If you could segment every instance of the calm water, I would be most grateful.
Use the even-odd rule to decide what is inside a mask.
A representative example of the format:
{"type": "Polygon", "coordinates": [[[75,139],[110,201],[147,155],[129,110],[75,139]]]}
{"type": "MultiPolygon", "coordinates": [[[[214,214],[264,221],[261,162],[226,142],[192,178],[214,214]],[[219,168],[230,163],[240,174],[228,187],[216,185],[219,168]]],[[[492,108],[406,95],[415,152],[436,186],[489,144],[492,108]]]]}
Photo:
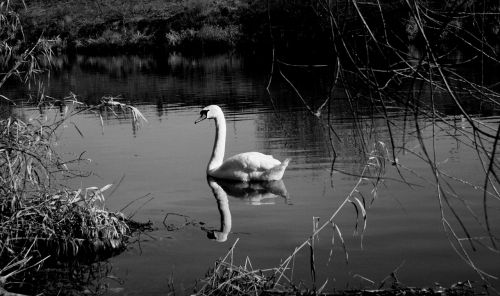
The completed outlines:
{"type": "MultiPolygon", "coordinates": [[[[60,132],[59,149],[70,157],[84,152],[93,161],[84,168],[95,173],[90,178],[72,181],[74,186],[102,186],[112,183],[118,186],[107,199],[107,208],[133,214],[137,221],[152,221],[156,231],[143,235],[122,254],[109,260],[112,267],[104,281],[110,285],[109,295],[164,295],[172,282],[179,294],[191,292],[191,288],[236,241],[235,260],[241,266],[248,255],[254,268],[275,268],[312,234],[314,216],[319,218],[321,225],[335,212],[355,185],[368,158],[358,133],[364,132],[365,148],[378,141],[391,145],[385,120],[378,117],[354,120],[340,90],[330,105],[334,134],[325,125],[328,115],[325,108],[321,119],[312,116],[289,88],[277,80],[269,96],[266,91],[268,64],[228,55],[198,59],[172,55],[165,58],[124,56],[120,57],[89,57],[63,58],[44,85],[46,95],[61,98],[72,92],[82,100],[94,102],[107,95],[118,96],[137,105],[149,121],[136,129],[126,117],[103,113],[103,127],[98,115],[87,112],[76,117],[60,132]],[[205,170],[213,144],[215,129],[211,120],[193,125],[202,107],[216,103],[225,110],[227,125],[226,155],[247,151],[260,151],[279,159],[292,158],[282,183],[273,184],[272,188],[247,189],[207,181],[205,170]],[[333,148],[337,158],[332,170],[333,148]],[[84,136],[79,135],[72,123],[76,124],[84,136]]],[[[392,131],[400,163],[409,168],[401,173],[412,186],[403,183],[397,170],[388,163],[384,181],[374,199],[368,181],[359,188],[367,202],[367,228],[363,235],[355,231],[357,210],[350,204],[345,205],[334,220],[343,234],[348,254],[348,263],[337,235],[332,248],[332,227],[323,230],[315,243],[318,287],[328,278],[328,289],[372,287],[363,277],[378,283],[396,269],[399,280],[406,285],[432,286],[435,281],[445,285],[468,279],[478,280],[477,274],[454,251],[443,228],[436,191],[429,166],[402,147],[420,153],[419,142],[414,132],[415,124],[407,122],[396,112],[393,119],[397,127],[392,131]]],[[[482,185],[481,169],[476,153],[450,136],[458,133],[445,127],[436,131],[436,156],[442,170],[458,178],[482,185]]],[[[461,197],[449,199],[474,237],[485,236],[484,231],[467,208],[475,212],[482,224],[482,193],[460,182],[450,180],[452,187],[461,197]]],[[[304,74],[296,82],[304,97],[314,109],[321,105],[328,91],[328,70],[304,74]]],[[[478,268],[500,277],[500,255],[476,243],[478,250],[471,254],[478,268]]],[[[295,259],[293,279],[311,286],[309,251],[306,247],[295,259]]],[[[500,205],[491,200],[490,221],[495,233],[499,235],[500,205]]],[[[16,107],[12,112],[28,118],[39,115],[39,110],[28,107],[16,107]]],[[[12,88],[4,94],[12,98],[24,96],[27,91],[21,88],[12,88]]],[[[446,215],[460,237],[464,235],[448,210],[446,215]]],[[[431,145],[432,126],[423,129],[427,145],[431,145]]],[[[440,103],[444,112],[453,112],[444,100],[440,103]]],[[[468,130],[469,126],[458,119],[459,130],[468,130]]],[[[57,116],[57,112],[48,110],[46,116],[57,116]]]]}

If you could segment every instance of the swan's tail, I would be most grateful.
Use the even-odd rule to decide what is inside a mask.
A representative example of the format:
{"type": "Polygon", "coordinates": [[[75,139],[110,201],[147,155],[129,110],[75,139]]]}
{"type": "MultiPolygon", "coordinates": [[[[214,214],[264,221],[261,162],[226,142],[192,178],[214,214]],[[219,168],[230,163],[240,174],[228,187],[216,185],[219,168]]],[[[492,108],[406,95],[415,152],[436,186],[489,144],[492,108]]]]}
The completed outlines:
{"type": "Polygon", "coordinates": [[[281,164],[276,166],[272,168],[265,174],[264,179],[267,180],[281,180],[285,171],[286,168],[291,160],[291,158],[286,158],[281,164]]]}
{"type": "Polygon", "coordinates": [[[288,158],[286,159],[282,162],[280,166],[282,166],[285,170],[291,160],[291,158],[288,158]]]}

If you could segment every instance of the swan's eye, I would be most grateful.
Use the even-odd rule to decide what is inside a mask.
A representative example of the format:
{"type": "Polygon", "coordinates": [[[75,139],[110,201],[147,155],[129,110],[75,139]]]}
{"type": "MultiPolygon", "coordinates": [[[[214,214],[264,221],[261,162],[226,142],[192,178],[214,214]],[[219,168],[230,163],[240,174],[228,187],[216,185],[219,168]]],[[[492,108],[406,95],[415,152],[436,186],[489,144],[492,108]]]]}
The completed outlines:
{"type": "Polygon", "coordinates": [[[200,115],[207,115],[208,111],[209,110],[201,110],[200,113],[200,115]]]}

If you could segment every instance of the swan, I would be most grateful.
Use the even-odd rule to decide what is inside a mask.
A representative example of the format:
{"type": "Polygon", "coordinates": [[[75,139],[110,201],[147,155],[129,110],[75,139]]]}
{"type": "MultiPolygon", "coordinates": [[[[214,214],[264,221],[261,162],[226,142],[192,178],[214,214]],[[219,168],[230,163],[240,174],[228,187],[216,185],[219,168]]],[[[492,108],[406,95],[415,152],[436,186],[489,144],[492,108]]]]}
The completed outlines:
{"type": "Polygon", "coordinates": [[[200,111],[200,117],[194,122],[196,124],[206,119],[215,119],[216,131],[214,145],[211,157],[206,169],[207,175],[217,178],[247,182],[252,181],[267,181],[280,180],[283,176],[285,170],[290,160],[288,158],[281,162],[270,155],[266,155],[258,152],[249,152],[238,154],[224,160],[226,133],[226,121],[222,109],[216,105],[211,105],[204,108],[200,111]]]}

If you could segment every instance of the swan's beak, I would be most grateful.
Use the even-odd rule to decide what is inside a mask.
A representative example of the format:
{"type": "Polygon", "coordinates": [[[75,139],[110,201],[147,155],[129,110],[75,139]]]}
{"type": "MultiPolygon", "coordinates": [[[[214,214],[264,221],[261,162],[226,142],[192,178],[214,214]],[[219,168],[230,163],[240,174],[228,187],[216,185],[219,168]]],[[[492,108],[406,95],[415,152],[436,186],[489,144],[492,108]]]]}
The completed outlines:
{"type": "Polygon", "coordinates": [[[204,113],[195,121],[195,125],[196,124],[206,119],[207,117],[206,113],[204,113]]]}

